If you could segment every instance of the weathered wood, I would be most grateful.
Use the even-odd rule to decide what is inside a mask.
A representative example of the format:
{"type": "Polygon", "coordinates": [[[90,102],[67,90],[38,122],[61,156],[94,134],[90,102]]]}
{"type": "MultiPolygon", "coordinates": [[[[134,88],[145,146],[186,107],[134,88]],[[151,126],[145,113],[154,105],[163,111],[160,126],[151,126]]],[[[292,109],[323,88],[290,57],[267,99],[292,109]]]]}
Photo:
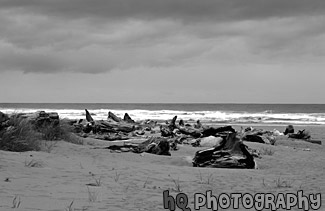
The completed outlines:
{"type": "Polygon", "coordinates": [[[128,113],[125,113],[123,120],[128,123],[135,123],[135,121],[130,117],[128,113]]]}
{"type": "Polygon", "coordinates": [[[9,118],[7,114],[5,114],[0,111],[0,123],[7,121],[9,118]]]}
{"type": "Polygon", "coordinates": [[[93,118],[92,117],[87,109],[85,109],[86,115],[86,120],[89,122],[94,122],[93,118]]]}
{"type": "Polygon", "coordinates": [[[202,136],[203,128],[198,129],[191,127],[178,127],[179,132],[181,132],[181,133],[186,135],[190,135],[195,138],[198,138],[202,136]]]}
{"type": "Polygon", "coordinates": [[[133,124],[125,123],[119,122],[121,123],[117,123],[105,121],[101,121],[99,122],[95,122],[95,123],[100,125],[100,130],[105,130],[105,129],[111,132],[116,132],[120,131],[129,133],[135,130],[135,126],[133,124]]]}
{"type": "Polygon", "coordinates": [[[123,146],[119,146],[115,145],[107,147],[107,149],[120,152],[123,151],[128,152],[126,151],[131,151],[135,153],[141,153],[145,152],[158,155],[165,155],[169,156],[171,155],[170,150],[170,145],[167,139],[166,138],[158,137],[152,137],[147,140],[137,145],[133,144],[124,144],[123,146]]]}
{"type": "Polygon", "coordinates": [[[248,152],[247,147],[240,139],[236,137],[236,133],[231,133],[216,147],[204,150],[197,151],[193,160],[193,167],[204,167],[227,168],[246,168],[250,169],[255,168],[255,164],[253,156],[248,152]]]}
{"type": "Polygon", "coordinates": [[[168,123],[167,127],[166,125],[161,125],[160,127],[161,135],[164,137],[168,137],[173,136],[175,135],[173,131],[177,128],[176,123],[177,116],[174,116],[172,120],[170,121],[172,122],[166,122],[168,123]]]}
{"type": "Polygon", "coordinates": [[[228,132],[235,133],[235,130],[230,126],[226,126],[222,127],[218,127],[218,128],[213,127],[209,127],[203,128],[202,136],[205,137],[212,136],[210,135],[215,136],[219,133],[228,132]]]}
{"type": "Polygon", "coordinates": [[[108,113],[108,119],[111,119],[116,122],[120,122],[123,120],[121,118],[116,116],[115,114],[110,111],[108,113]]]}
{"type": "Polygon", "coordinates": [[[194,137],[195,138],[213,136],[218,136],[218,133],[229,132],[235,132],[235,131],[231,126],[217,127],[219,128],[211,127],[200,127],[196,128],[192,127],[188,127],[184,126],[186,127],[178,127],[179,132],[180,132],[186,135],[190,135],[194,137]]]}
{"type": "MultiPolygon", "coordinates": [[[[135,129],[135,125],[133,124],[127,123],[123,121],[118,122],[116,121],[104,120],[94,121],[87,109],[85,109],[86,111],[86,117],[87,121],[91,123],[90,125],[88,124],[84,126],[84,132],[89,133],[92,129],[93,133],[102,132],[114,132],[112,133],[119,132],[119,131],[128,133],[134,131],[135,129]]],[[[114,114],[110,112],[111,114],[109,119],[113,119],[112,120],[117,118],[114,114]]]]}

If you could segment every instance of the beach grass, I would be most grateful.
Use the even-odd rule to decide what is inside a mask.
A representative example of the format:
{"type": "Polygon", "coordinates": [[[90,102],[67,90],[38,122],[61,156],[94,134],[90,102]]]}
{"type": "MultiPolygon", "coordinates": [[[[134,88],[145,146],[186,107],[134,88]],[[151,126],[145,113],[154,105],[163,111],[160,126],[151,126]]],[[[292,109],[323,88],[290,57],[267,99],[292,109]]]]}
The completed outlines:
{"type": "Polygon", "coordinates": [[[41,151],[51,152],[56,145],[59,140],[63,140],[75,144],[83,145],[83,139],[80,138],[73,133],[72,132],[72,127],[66,123],[62,122],[58,124],[45,124],[38,128],[29,120],[18,115],[13,115],[8,121],[6,127],[0,131],[0,150],[20,152],[29,151],[41,151]]]}

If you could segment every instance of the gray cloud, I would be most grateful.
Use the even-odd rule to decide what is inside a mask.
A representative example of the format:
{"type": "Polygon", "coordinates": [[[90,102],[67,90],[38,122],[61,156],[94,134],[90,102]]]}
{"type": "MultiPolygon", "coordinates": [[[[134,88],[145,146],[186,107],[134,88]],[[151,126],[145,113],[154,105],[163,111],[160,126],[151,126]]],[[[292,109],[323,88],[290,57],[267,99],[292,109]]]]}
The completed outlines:
{"type": "Polygon", "coordinates": [[[279,0],[266,1],[262,0],[201,0],[86,0],[31,0],[27,1],[19,0],[0,0],[0,71],[16,70],[26,72],[38,72],[51,73],[64,71],[90,73],[99,73],[114,70],[129,69],[141,67],[176,67],[225,64],[267,63],[271,61],[275,63],[298,62],[318,62],[323,61],[325,53],[325,1],[321,0],[308,1],[304,0],[287,1],[279,0]]]}
{"type": "Polygon", "coordinates": [[[0,3],[1,8],[15,9],[59,17],[83,19],[92,18],[114,19],[127,18],[151,19],[154,18],[171,18],[180,19],[184,21],[194,21],[198,20],[211,21],[223,21],[236,20],[257,19],[273,17],[285,17],[311,15],[320,15],[324,14],[325,4],[324,0],[312,0],[314,1],[298,0],[291,1],[275,0],[270,1],[262,0],[204,0],[200,1],[194,0],[106,0],[67,0],[31,0],[27,1],[19,0],[1,0],[0,3]]]}

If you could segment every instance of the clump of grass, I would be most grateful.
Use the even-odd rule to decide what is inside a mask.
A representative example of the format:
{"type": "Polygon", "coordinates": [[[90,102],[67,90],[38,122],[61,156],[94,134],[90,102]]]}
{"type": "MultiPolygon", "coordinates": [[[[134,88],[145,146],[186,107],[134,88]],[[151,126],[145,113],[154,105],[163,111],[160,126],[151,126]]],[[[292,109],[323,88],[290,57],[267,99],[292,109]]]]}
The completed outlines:
{"type": "Polygon", "coordinates": [[[173,190],[177,192],[182,192],[182,190],[179,178],[177,179],[175,179],[169,175],[168,175],[172,180],[173,184],[174,182],[175,188],[173,190]]]}
{"type": "Polygon", "coordinates": [[[20,196],[16,195],[15,196],[15,197],[13,198],[12,205],[13,203],[12,208],[19,208],[19,207],[21,203],[21,201],[20,196]]]}
{"type": "Polygon", "coordinates": [[[72,143],[82,145],[84,144],[83,140],[74,134],[72,126],[63,121],[59,122],[61,123],[55,122],[54,122],[47,124],[42,125],[42,126],[40,129],[40,131],[44,140],[52,141],[57,140],[63,140],[72,143]]]}
{"type": "Polygon", "coordinates": [[[101,177],[97,178],[93,177],[95,181],[94,183],[89,183],[86,185],[91,186],[97,186],[98,187],[102,185],[101,177]]]}
{"type": "Polygon", "coordinates": [[[212,184],[214,180],[213,175],[211,172],[206,178],[206,179],[205,181],[202,175],[201,171],[199,171],[199,178],[200,182],[198,183],[203,184],[208,184],[208,185],[212,184]]]}
{"type": "Polygon", "coordinates": [[[261,148],[260,153],[263,155],[267,155],[272,156],[275,152],[273,149],[269,148],[261,148]]]}
{"type": "Polygon", "coordinates": [[[121,174],[122,173],[118,173],[116,170],[113,178],[115,182],[118,182],[121,174]]]}
{"type": "Polygon", "coordinates": [[[72,200],[72,201],[67,207],[65,210],[68,211],[74,211],[75,209],[73,207],[74,200],[72,200]]]}
{"type": "Polygon", "coordinates": [[[21,152],[26,151],[36,151],[40,150],[40,135],[33,129],[33,125],[28,120],[18,116],[19,115],[15,115],[10,118],[6,124],[6,128],[0,130],[0,148],[1,150],[21,152]]]}
{"type": "Polygon", "coordinates": [[[97,191],[91,191],[87,185],[88,197],[89,202],[96,202],[99,194],[97,191]]]}
{"type": "Polygon", "coordinates": [[[41,148],[42,151],[45,151],[49,153],[53,150],[55,146],[57,146],[58,141],[50,141],[44,140],[46,141],[42,141],[41,148]]]}
{"type": "Polygon", "coordinates": [[[148,182],[149,177],[147,177],[146,181],[144,183],[143,188],[146,188],[146,186],[148,182]]]}
{"type": "Polygon", "coordinates": [[[26,167],[32,168],[31,167],[41,168],[43,167],[43,163],[40,161],[39,161],[32,159],[32,160],[28,162],[26,159],[24,164],[25,166],[26,167]]]}
{"type": "Polygon", "coordinates": [[[284,180],[279,177],[278,179],[274,180],[275,186],[277,188],[291,188],[293,183],[294,183],[294,180],[288,181],[284,180]]]}
{"type": "Polygon", "coordinates": [[[262,183],[263,187],[270,188],[290,188],[294,187],[292,185],[294,182],[294,180],[290,180],[290,181],[285,180],[280,177],[276,178],[278,179],[273,180],[274,185],[270,184],[272,185],[266,183],[264,178],[263,177],[262,183]]]}
{"type": "Polygon", "coordinates": [[[59,122],[59,120],[52,122],[45,122],[41,124],[37,124],[29,119],[21,116],[22,115],[14,114],[10,118],[4,125],[0,126],[0,150],[20,152],[29,151],[38,151],[44,149],[49,152],[53,149],[56,144],[57,140],[62,140],[76,144],[82,145],[84,144],[83,140],[72,133],[73,129],[72,126],[64,122],[59,122]],[[40,141],[45,139],[45,142],[40,141]]]}

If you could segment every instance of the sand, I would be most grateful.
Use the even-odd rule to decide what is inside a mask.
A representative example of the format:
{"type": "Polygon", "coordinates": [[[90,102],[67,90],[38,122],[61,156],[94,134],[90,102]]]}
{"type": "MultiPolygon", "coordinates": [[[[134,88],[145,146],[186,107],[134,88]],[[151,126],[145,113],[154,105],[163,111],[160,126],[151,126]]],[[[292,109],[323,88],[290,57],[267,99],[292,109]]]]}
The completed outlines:
{"type": "MultiPolygon", "coordinates": [[[[196,168],[192,167],[191,160],[197,150],[202,149],[180,144],[178,151],[172,151],[172,157],[147,154],[121,153],[115,153],[105,149],[95,149],[112,143],[90,139],[85,140],[85,145],[76,145],[62,141],[58,142],[51,152],[14,152],[0,151],[0,211],[13,210],[60,210],[168,210],[163,208],[163,191],[168,190],[170,195],[175,196],[181,192],[188,195],[189,203],[188,207],[194,210],[194,193],[204,193],[209,190],[216,196],[222,193],[275,193],[296,193],[300,190],[310,194],[322,193],[323,207],[319,210],[325,210],[324,196],[325,192],[325,141],[322,146],[301,141],[293,141],[283,137],[277,140],[276,146],[245,142],[249,147],[272,153],[256,160],[259,169],[234,169],[196,168]]],[[[325,133],[321,126],[308,126],[309,130],[320,140],[325,140],[325,133]]],[[[267,129],[276,128],[283,131],[284,127],[267,126],[260,126],[267,129]]],[[[208,210],[206,207],[199,210],[208,210]]],[[[242,207],[236,210],[244,210],[242,207]]],[[[298,210],[295,206],[292,210],[298,210]]],[[[226,210],[235,210],[230,208],[226,210]]]]}

